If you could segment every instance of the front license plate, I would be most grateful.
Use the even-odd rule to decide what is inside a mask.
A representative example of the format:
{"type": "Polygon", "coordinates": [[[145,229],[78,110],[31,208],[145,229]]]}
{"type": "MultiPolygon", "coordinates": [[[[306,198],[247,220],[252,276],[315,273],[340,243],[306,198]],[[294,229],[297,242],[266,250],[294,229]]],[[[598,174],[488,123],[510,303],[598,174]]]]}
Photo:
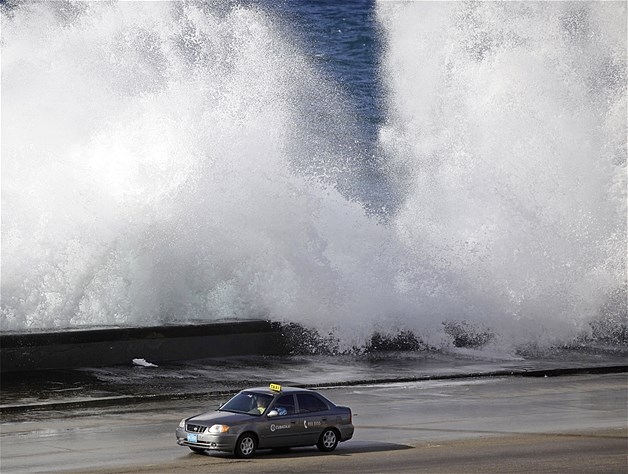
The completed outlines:
{"type": "Polygon", "coordinates": [[[195,434],[187,434],[187,440],[188,442],[197,443],[198,441],[198,436],[195,434]]]}

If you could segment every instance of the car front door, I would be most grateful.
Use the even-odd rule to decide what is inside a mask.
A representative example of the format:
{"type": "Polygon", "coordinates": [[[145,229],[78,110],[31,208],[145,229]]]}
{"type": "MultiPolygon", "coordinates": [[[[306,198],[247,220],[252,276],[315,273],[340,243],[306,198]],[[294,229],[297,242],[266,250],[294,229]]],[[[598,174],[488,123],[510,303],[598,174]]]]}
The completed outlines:
{"type": "Polygon", "coordinates": [[[270,447],[268,448],[298,445],[300,432],[299,423],[299,417],[296,408],[294,394],[280,396],[273,404],[269,406],[265,416],[266,421],[259,433],[260,437],[260,447],[270,447]],[[277,412],[276,416],[268,416],[268,414],[277,412]]]}

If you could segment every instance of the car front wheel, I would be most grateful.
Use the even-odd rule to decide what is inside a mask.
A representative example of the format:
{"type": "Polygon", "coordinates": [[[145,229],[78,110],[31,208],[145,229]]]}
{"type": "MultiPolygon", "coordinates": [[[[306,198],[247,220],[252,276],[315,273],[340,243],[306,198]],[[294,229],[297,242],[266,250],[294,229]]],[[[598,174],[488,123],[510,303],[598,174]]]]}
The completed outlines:
{"type": "Polygon", "coordinates": [[[256,449],[257,443],[256,439],[253,434],[248,433],[244,433],[238,440],[236,444],[235,453],[236,457],[241,458],[251,458],[254,454],[256,449]]]}
{"type": "Polygon", "coordinates": [[[338,437],[337,433],[334,429],[328,428],[323,431],[317,444],[318,450],[325,452],[329,452],[333,451],[336,447],[338,443],[338,437]]]}

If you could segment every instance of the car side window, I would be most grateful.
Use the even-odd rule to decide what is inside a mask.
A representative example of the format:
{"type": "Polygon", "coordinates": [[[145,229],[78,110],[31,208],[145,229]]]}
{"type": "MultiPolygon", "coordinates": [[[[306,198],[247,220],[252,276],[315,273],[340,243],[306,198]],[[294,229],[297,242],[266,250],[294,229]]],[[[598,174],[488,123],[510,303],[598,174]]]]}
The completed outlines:
{"type": "Polygon", "coordinates": [[[313,413],[327,410],[329,409],[327,405],[324,401],[312,394],[297,394],[297,399],[299,407],[299,413],[313,413]]]}
{"type": "Polygon", "coordinates": [[[294,399],[293,395],[286,395],[277,399],[276,404],[275,402],[274,409],[278,411],[279,416],[291,415],[295,414],[295,408],[294,399]]]}

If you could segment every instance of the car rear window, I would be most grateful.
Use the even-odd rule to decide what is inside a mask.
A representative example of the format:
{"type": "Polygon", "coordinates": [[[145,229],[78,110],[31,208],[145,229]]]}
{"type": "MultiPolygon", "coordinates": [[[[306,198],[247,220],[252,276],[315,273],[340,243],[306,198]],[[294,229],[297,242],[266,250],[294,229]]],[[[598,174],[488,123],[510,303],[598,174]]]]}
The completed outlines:
{"type": "Polygon", "coordinates": [[[327,404],[322,400],[316,396],[312,394],[297,394],[297,399],[299,407],[299,413],[313,413],[328,410],[327,404]]]}

